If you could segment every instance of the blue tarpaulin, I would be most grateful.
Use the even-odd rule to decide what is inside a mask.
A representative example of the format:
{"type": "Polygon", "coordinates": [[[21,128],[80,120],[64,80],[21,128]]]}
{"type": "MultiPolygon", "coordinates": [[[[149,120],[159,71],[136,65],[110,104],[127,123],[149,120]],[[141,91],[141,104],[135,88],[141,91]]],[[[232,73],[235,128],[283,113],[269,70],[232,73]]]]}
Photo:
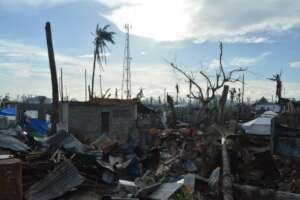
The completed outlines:
{"type": "Polygon", "coordinates": [[[16,116],[16,109],[14,108],[7,107],[9,108],[4,108],[0,110],[0,115],[3,116],[16,116]]]}
{"type": "Polygon", "coordinates": [[[35,133],[46,134],[48,130],[48,125],[46,121],[37,119],[31,119],[29,126],[30,126],[30,127],[35,133]]]}

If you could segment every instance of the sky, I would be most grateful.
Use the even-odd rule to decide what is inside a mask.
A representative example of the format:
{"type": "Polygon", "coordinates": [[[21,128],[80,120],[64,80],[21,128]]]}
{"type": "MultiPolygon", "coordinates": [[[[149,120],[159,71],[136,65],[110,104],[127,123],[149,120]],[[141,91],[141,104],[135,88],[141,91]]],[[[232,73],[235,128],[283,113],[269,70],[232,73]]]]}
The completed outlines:
{"type": "MultiPolygon", "coordinates": [[[[110,45],[106,64],[102,72],[97,66],[95,86],[96,94],[99,94],[99,77],[101,72],[103,90],[110,88],[113,94],[116,88],[121,89],[125,39],[124,24],[131,24],[130,39],[132,86],[133,97],[142,87],[146,96],[152,96],[156,98],[163,95],[165,88],[170,94],[175,94],[175,85],[179,83],[181,96],[186,96],[188,84],[182,75],[172,69],[167,61],[175,62],[184,70],[199,75],[197,81],[205,87],[206,82],[199,76],[200,69],[213,77],[218,64],[219,48],[219,42],[223,41],[223,61],[226,72],[237,67],[247,67],[245,74],[245,98],[257,99],[264,96],[270,100],[275,93],[275,83],[266,79],[276,73],[282,73],[284,96],[300,99],[300,1],[290,0],[187,0],[35,0],[0,0],[0,96],[8,93],[13,97],[24,94],[51,96],[51,82],[44,26],[48,20],[51,24],[57,71],[62,68],[65,89],[70,98],[84,100],[84,69],[88,74],[88,85],[91,81],[93,44],[94,33],[97,24],[102,27],[108,24],[111,25],[110,30],[114,32],[115,45],[110,45]]],[[[239,82],[232,87],[242,87],[239,82]]]]}

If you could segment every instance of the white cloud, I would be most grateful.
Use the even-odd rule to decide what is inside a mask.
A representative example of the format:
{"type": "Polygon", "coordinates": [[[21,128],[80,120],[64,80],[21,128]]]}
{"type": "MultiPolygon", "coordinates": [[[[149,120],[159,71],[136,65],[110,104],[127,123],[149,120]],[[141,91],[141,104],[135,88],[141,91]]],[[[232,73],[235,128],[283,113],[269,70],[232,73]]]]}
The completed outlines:
{"type": "MultiPolygon", "coordinates": [[[[270,100],[272,99],[272,95],[275,99],[276,86],[276,82],[275,84],[273,81],[265,80],[247,80],[247,76],[246,78],[245,83],[245,98],[250,97],[252,101],[264,96],[270,100]]],[[[283,83],[283,96],[287,98],[295,98],[299,99],[300,97],[300,93],[299,86],[300,88],[300,83],[296,82],[289,82],[284,80],[283,83]]],[[[241,88],[241,84],[236,83],[235,87],[240,88],[241,88]]]]}
{"type": "MultiPolygon", "coordinates": [[[[139,36],[150,38],[160,41],[192,40],[196,42],[215,41],[221,41],[235,43],[251,43],[274,42],[272,38],[272,33],[279,33],[291,30],[300,27],[300,1],[290,0],[255,0],[251,1],[231,0],[221,0],[219,1],[203,0],[107,0],[88,0],[101,3],[110,10],[106,13],[101,12],[100,14],[116,24],[123,31],[124,24],[128,23],[132,25],[132,33],[139,36]]],[[[46,2],[43,0],[16,0],[12,1],[0,1],[0,5],[4,8],[21,8],[25,5],[37,8],[65,4],[79,0],[49,0],[46,2]]]]}
{"type": "MultiPolygon", "coordinates": [[[[36,94],[50,95],[51,90],[50,73],[47,51],[46,49],[26,44],[4,40],[0,40],[0,60],[1,82],[5,84],[0,89],[0,93],[10,92],[12,94],[21,94],[25,93],[36,94]]],[[[55,52],[56,66],[58,75],[59,77],[59,68],[62,68],[64,73],[64,79],[67,85],[71,86],[69,89],[70,93],[79,86],[83,83],[78,84],[78,81],[81,77],[83,80],[84,69],[83,67],[89,66],[92,61],[84,60],[75,57],[69,56],[55,52]]]]}
{"type": "Polygon", "coordinates": [[[271,52],[265,52],[256,57],[237,57],[233,58],[231,62],[230,61],[230,65],[234,66],[245,67],[252,66],[260,62],[261,61],[267,56],[271,54],[271,52]]]}
{"type": "Polygon", "coordinates": [[[218,59],[214,59],[208,64],[208,68],[211,69],[218,69],[220,65],[219,64],[219,60],[218,59]]]}
{"type": "MultiPolygon", "coordinates": [[[[235,57],[231,59],[228,63],[223,61],[223,65],[226,69],[227,66],[236,67],[247,67],[252,66],[260,62],[268,56],[271,55],[271,52],[265,52],[263,53],[262,53],[256,57],[235,57]]],[[[206,62],[204,67],[207,67],[208,70],[214,70],[219,69],[219,61],[218,59],[214,59],[207,63],[206,62]]]]}
{"type": "Polygon", "coordinates": [[[219,2],[208,0],[124,0],[97,0],[111,9],[109,13],[103,15],[113,22],[122,30],[125,23],[129,23],[133,26],[132,33],[136,35],[151,38],[160,41],[193,40],[197,42],[211,41],[240,42],[251,43],[272,42],[271,35],[275,32],[283,32],[300,26],[300,2],[292,0],[283,1],[279,0],[243,1],[237,0],[223,0],[219,2]]]}
{"type": "MultiPolygon", "coordinates": [[[[22,94],[46,95],[51,97],[51,84],[49,67],[47,53],[46,49],[24,44],[0,40],[0,82],[1,80],[0,94],[9,93],[13,95],[22,94]],[[12,59],[9,55],[15,53],[19,55],[12,59]]],[[[172,68],[166,64],[141,64],[138,66],[132,66],[132,92],[134,97],[138,91],[143,86],[146,96],[152,96],[156,98],[163,95],[164,87],[169,93],[174,95],[175,91],[175,84],[179,82],[182,97],[186,95],[188,90],[188,84],[180,74],[175,74],[172,68]]],[[[90,83],[91,73],[92,59],[80,58],[69,56],[56,52],[57,68],[63,67],[64,77],[64,86],[68,89],[69,97],[84,100],[84,67],[88,68],[88,83],[90,83]]],[[[275,87],[274,82],[266,80],[246,80],[246,97],[250,96],[253,100],[263,96],[270,98],[275,92],[275,87]]],[[[121,88],[122,65],[118,63],[108,63],[102,75],[103,85],[103,89],[110,88],[113,94],[115,88],[121,88]]],[[[286,96],[300,98],[300,83],[293,83],[284,81],[283,86],[286,90],[286,96]]],[[[96,94],[99,94],[99,80],[97,75],[95,87],[96,94]]],[[[205,86],[206,83],[203,80],[198,82],[205,86]]],[[[267,55],[267,53],[259,55],[262,57],[267,55]]],[[[235,87],[241,87],[239,84],[235,87]]]]}
{"type": "MultiPolygon", "coordinates": [[[[79,58],[89,58],[89,59],[94,57],[94,55],[92,54],[85,54],[77,56],[79,58]]],[[[105,55],[106,57],[111,56],[111,53],[107,52],[103,54],[100,55],[105,55]]]]}
{"type": "Polygon", "coordinates": [[[291,68],[300,68],[300,61],[293,61],[295,62],[291,62],[287,65],[291,68]]]}
{"type": "Polygon", "coordinates": [[[0,6],[3,6],[3,8],[8,9],[19,9],[23,7],[21,6],[25,6],[24,5],[33,7],[38,8],[42,6],[44,7],[57,5],[60,4],[64,4],[73,2],[78,0],[47,0],[45,3],[45,0],[15,0],[11,1],[7,0],[4,0],[0,1],[0,6]]]}
{"type": "MultiPolygon", "coordinates": [[[[0,88],[0,94],[6,93],[8,92],[14,95],[26,93],[29,94],[51,95],[51,84],[48,57],[46,49],[30,45],[3,40],[0,40],[0,69],[1,73],[0,80],[2,84],[0,88]],[[12,57],[10,56],[17,53],[18,57],[12,57]]],[[[169,66],[164,64],[154,64],[141,64],[137,67],[132,67],[132,89],[133,97],[137,93],[140,87],[145,88],[145,94],[151,96],[156,96],[160,93],[162,93],[164,88],[171,90],[175,84],[175,81],[174,74],[169,66]],[[174,82],[174,84],[169,84],[174,82]]],[[[64,85],[68,90],[69,95],[78,99],[84,100],[84,67],[86,67],[88,72],[87,76],[89,85],[91,80],[92,58],[88,55],[84,55],[79,57],[73,56],[69,56],[56,52],[55,53],[56,62],[58,77],[60,66],[63,70],[64,76],[64,85]]],[[[112,94],[115,88],[121,88],[122,72],[122,65],[118,63],[110,63],[108,59],[107,66],[104,67],[104,72],[102,72],[103,88],[111,88],[112,94]]],[[[96,94],[99,94],[99,70],[97,67],[95,83],[95,88],[96,94]]]]}
{"type": "Polygon", "coordinates": [[[141,50],[140,55],[144,55],[142,56],[147,55],[147,52],[146,51],[142,51],[141,50]]]}

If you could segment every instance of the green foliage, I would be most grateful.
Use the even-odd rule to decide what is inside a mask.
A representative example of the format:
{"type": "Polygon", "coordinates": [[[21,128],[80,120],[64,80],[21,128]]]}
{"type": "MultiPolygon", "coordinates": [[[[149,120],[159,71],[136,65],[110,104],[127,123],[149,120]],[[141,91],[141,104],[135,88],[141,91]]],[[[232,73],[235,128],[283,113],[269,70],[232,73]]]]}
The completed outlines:
{"type": "Polygon", "coordinates": [[[181,188],[175,195],[173,199],[176,200],[193,200],[193,196],[191,192],[188,188],[184,186],[184,187],[181,188]]]}

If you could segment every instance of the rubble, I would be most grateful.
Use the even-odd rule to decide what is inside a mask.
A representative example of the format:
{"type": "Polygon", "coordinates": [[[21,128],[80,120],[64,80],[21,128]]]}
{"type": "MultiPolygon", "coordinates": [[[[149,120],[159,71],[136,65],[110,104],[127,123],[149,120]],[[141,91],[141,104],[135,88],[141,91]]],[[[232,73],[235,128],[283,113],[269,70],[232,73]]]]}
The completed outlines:
{"type": "Polygon", "coordinates": [[[0,134],[0,147],[5,149],[9,149],[18,152],[28,152],[31,148],[24,143],[22,142],[16,138],[12,136],[4,134],[0,134]]]}
{"type": "Polygon", "coordinates": [[[33,143],[30,134],[23,134],[21,127],[11,128],[8,132],[2,131],[0,139],[1,152],[0,156],[1,160],[9,160],[15,157],[22,159],[23,176],[23,189],[25,193],[25,199],[31,200],[40,199],[133,199],[147,199],[151,200],[162,199],[184,200],[197,199],[219,199],[222,195],[224,199],[238,199],[265,198],[274,199],[278,198],[289,199],[287,198],[298,199],[300,175],[296,161],[272,155],[270,142],[268,138],[245,135],[238,135],[224,134],[226,129],[221,129],[217,126],[212,126],[200,132],[187,127],[181,128],[167,129],[156,131],[157,141],[151,145],[140,146],[130,140],[125,143],[121,143],[106,136],[102,137],[90,144],[84,144],[71,133],[64,131],[59,131],[51,136],[40,139],[33,138],[33,143]]]}
{"type": "Polygon", "coordinates": [[[60,196],[69,191],[72,191],[76,187],[83,183],[85,179],[80,175],[78,170],[75,168],[71,162],[66,160],[62,162],[52,171],[44,178],[42,180],[37,182],[29,188],[29,189],[26,193],[25,198],[29,200],[41,200],[39,199],[47,200],[54,199],[60,196]]]}

